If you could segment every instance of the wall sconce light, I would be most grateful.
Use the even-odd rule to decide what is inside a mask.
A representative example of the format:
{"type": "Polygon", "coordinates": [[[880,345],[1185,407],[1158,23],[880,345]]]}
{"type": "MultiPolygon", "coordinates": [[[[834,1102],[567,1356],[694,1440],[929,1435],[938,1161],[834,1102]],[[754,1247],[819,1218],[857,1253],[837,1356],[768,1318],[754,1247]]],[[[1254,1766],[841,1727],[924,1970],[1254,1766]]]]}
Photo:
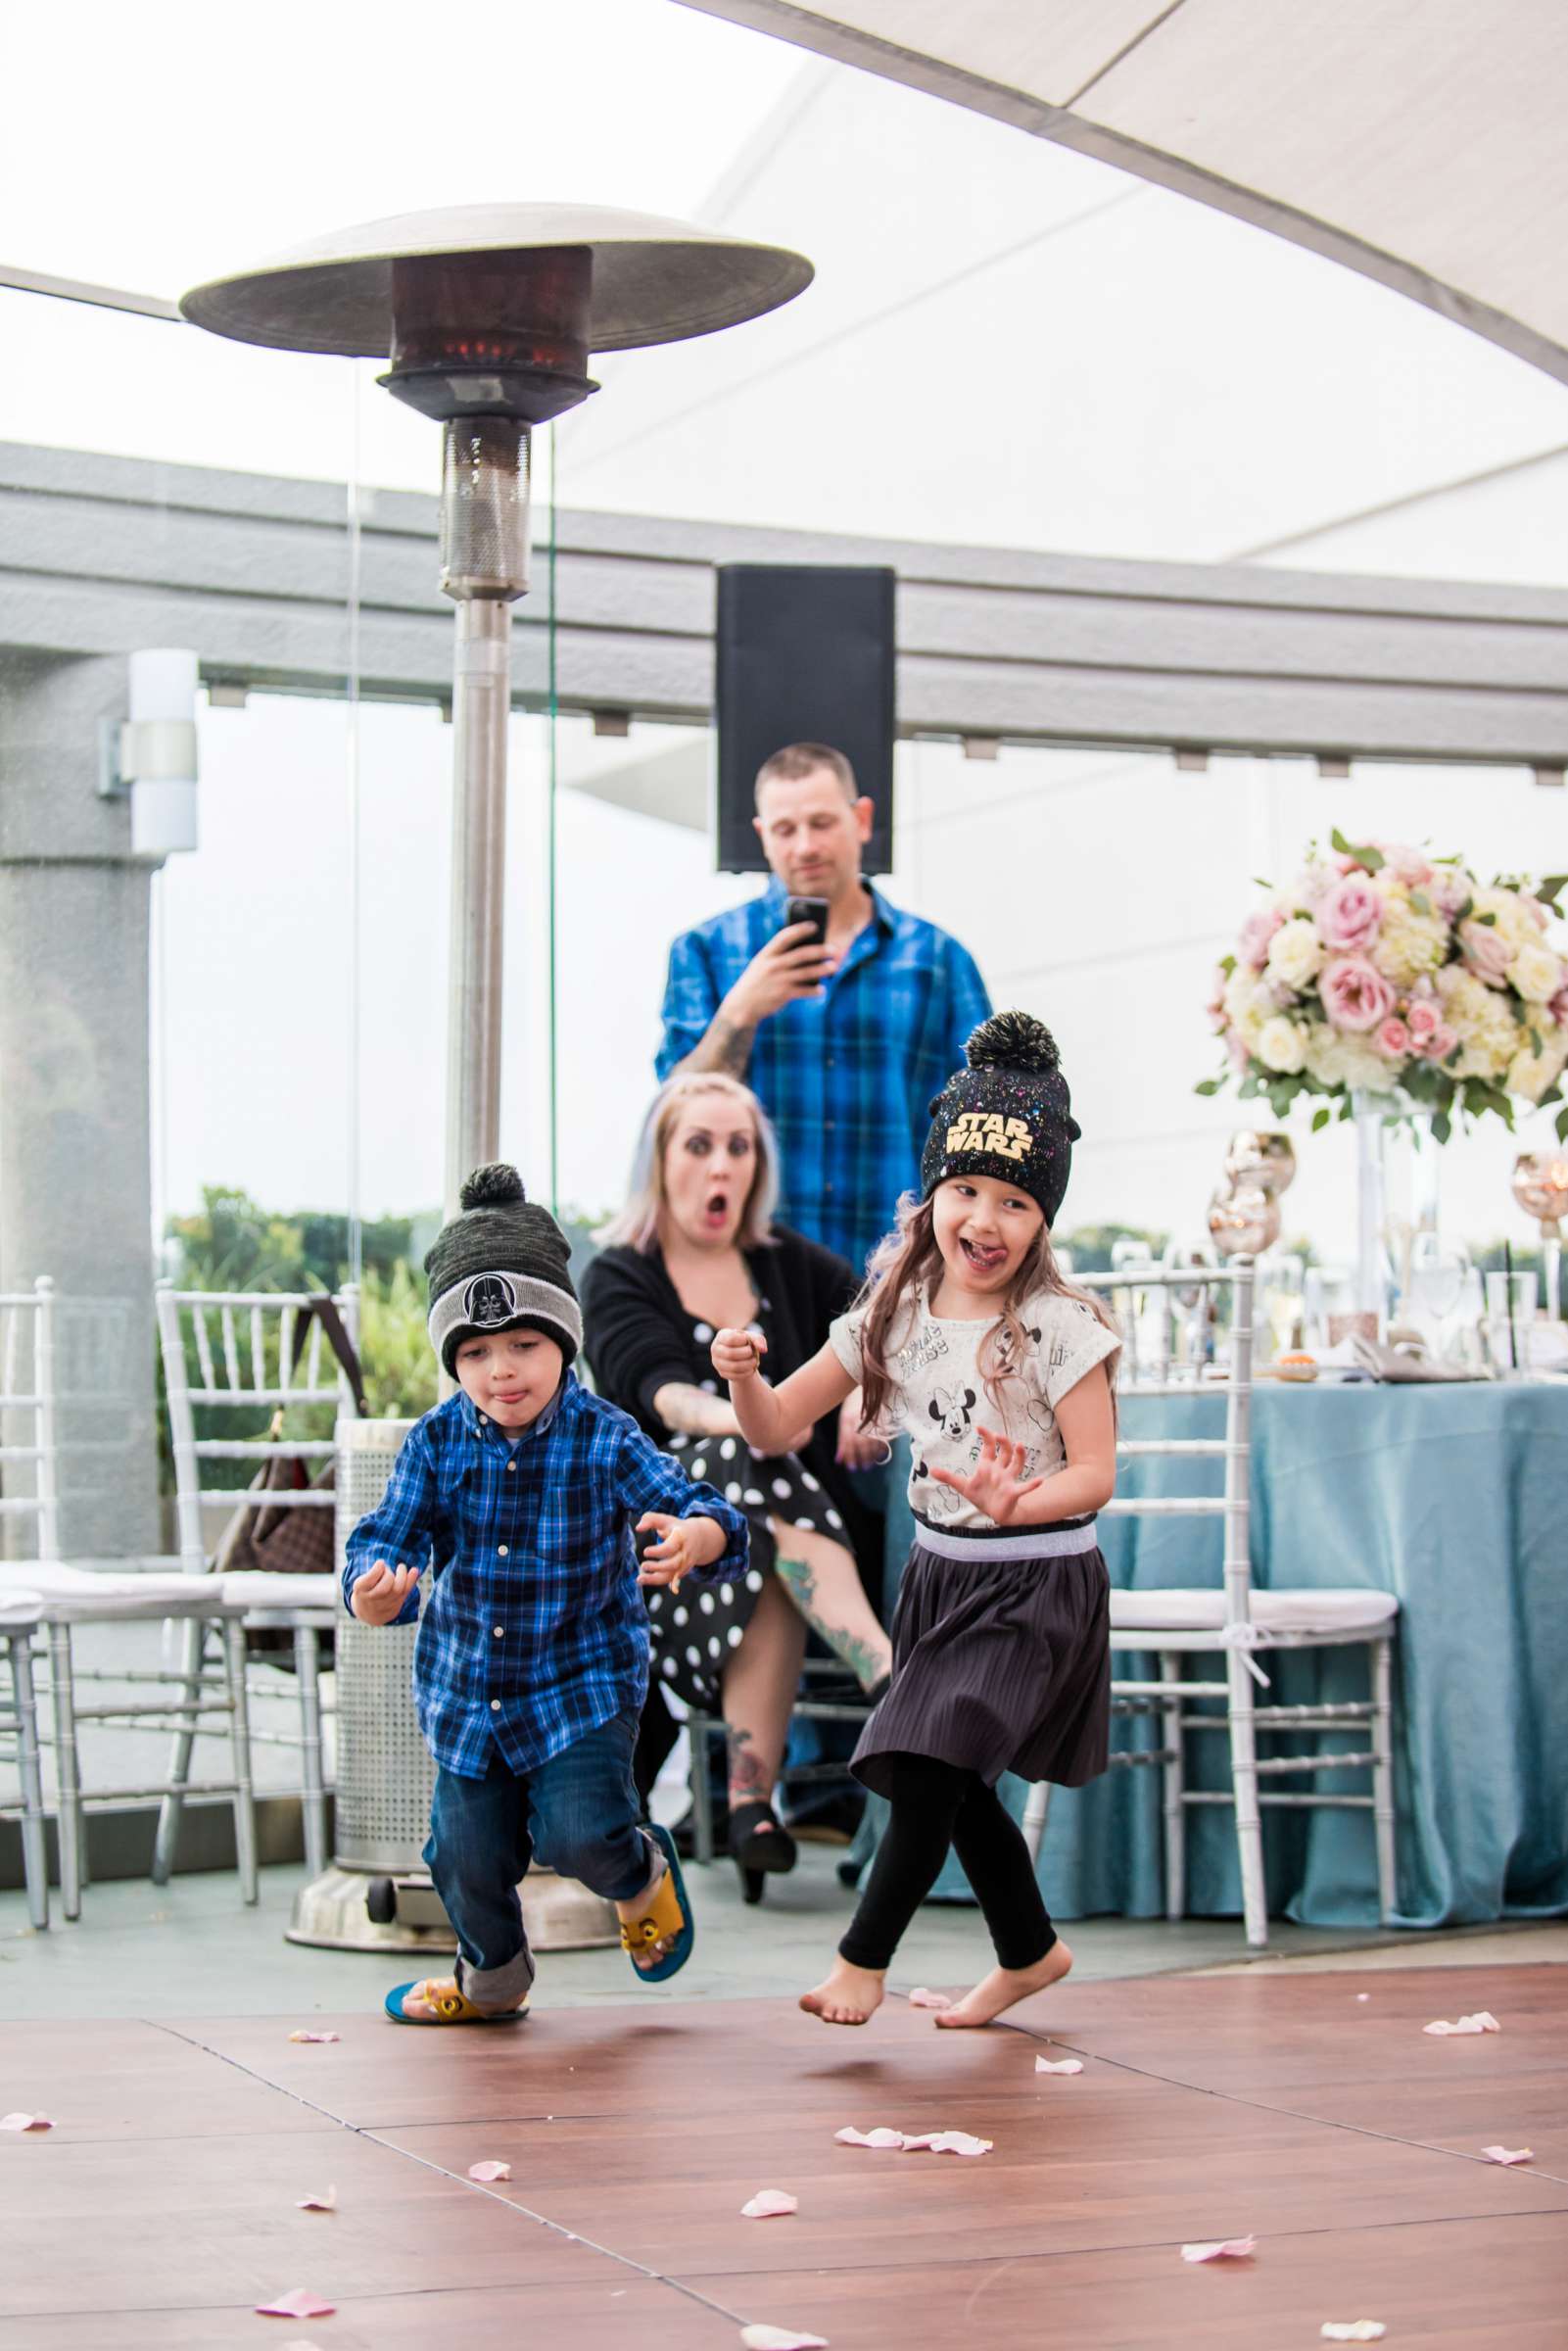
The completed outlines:
{"type": "Polygon", "coordinates": [[[199,659],[194,649],[163,648],[133,652],[128,658],[128,718],[120,724],[106,720],[100,787],[102,797],[129,797],[132,856],[159,864],[171,853],[194,851],[198,845],[198,760],[195,713],[199,659]]]}

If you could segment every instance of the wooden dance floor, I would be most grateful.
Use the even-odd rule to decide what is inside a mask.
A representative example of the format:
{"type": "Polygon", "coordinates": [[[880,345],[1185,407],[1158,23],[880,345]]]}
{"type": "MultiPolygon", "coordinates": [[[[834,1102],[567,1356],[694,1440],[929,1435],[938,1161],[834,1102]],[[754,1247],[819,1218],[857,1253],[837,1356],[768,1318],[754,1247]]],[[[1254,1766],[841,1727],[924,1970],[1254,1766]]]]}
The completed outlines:
{"type": "Polygon", "coordinates": [[[377,2016],[0,2025],[0,2108],[49,2113],[50,2133],[0,2133],[0,2338],[12,2351],[319,2345],[321,2351],[709,2351],[758,2322],[826,2337],[835,2351],[911,2347],[1209,2345],[1250,2351],[1317,2343],[1323,2321],[1382,2320],[1391,2351],[1435,2344],[1560,2351],[1568,2337],[1568,1969],[1526,1966],[1067,1984],[1004,2030],[946,2035],[899,1998],[863,2032],[831,2031],[776,1999],[548,2010],[513,2033],[400,2031],[377,2016]],[[873,2151],[834,2143],[841,2126],[974,2133],[995,2142],[986,2156],[873,2151]],[[300,2287],[336,2306],[331,2317],[267,2319],[253,2309],[300,2287]],[[1182,2243],[1252,2234],[1252,2259],[1188,2265],[1182,2243]],[[798,2197],[793,2217],[746,2221],[738,2208],[764,2186],[798,2197]],[[1435,2039],[1425,2022],[1493,2010],[1501,2032],[1435,2039]],[[1490,2144],[1534,2148],[1534,2164],[1508,2169],[1481,2157],[1490,2144]],[[1036,2055],[1082,2058],[1077,2077],[1036,2074],[1036,2055]],[[341,2032],[330,2046],[290,2043],[294,2024],[341,2032]],[[473,2184],[470,2165],[509,2162],[509,2183],[473,2184]],[[297,2208],[332,2184],[334,2212],[297,2208]]]}

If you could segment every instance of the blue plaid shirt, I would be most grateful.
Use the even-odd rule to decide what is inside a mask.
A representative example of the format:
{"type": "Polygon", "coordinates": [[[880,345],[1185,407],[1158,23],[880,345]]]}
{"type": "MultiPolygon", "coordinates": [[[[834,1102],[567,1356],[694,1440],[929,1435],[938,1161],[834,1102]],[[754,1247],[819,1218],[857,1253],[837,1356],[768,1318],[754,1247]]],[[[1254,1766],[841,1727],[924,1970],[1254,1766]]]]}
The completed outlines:
{"type": "MultiPolygon", "coordinates": [[[[714,1518],[727,1535],[727,1549],[701,1577],[732,1581],[747,1568],[748,1531],[744,1513],[656,1449],[628,1415],[582,1388],[569,1372],[558,1395],[515,1445],[461,1392],[421,1419],[404,1442],[381,1505],[358,1522],[348,1540],[343,1595],[378,1560],[420,1567],[434,1559],[435,1580],[416,1645],[412,1683],[420,1727],[439,1764],[462,1777],[484,1777],[495,1746],[514,1772],[525,1773],[617,1715],[640,1709],[646,1692],[649,1639],[632,1529],[642,1511],[714,1518]]],[[[420,1611],[414,1589],[395,1621],[414,1622],[420,1611]]]]}
{"type": "MultiPolygon", "coordinates": [[[[781,1219],[844,1257],[860,1272],[872,1249],[893,1225],[899,1196],[918,1185],[919,1157],[928,1131],[930,1100],[964,1060],[965,1040],[991,1010],[984,984],[969,952],[936,926],[895,907],[872,888],[873,915],[827,984],[825,1001],[796,1000],[758,1026],[745,1078],[777,1128],[782,1163],[781,1219]]],[[[784,920],[786,894],[776,879],[763,894],[682,935],[673,943],[663,1008],[664,1037],[655,1064],[661,1080],[697,1045],[726,994],[784,920]]]]}

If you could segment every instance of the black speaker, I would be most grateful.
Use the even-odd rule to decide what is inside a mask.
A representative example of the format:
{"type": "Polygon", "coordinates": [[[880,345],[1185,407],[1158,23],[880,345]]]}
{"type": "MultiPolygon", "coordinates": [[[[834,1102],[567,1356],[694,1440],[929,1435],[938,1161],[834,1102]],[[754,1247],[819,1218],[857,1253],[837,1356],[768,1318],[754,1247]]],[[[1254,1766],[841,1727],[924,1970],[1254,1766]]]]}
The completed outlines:
{"type": "Polygon", "coordinates": [[[793,742],[820,742],[842,751],[854,767],[859,790],[876,802],[875,828],[862,861],[868,874],[888,872],[892,859],[892,790],[895,709],[894,571],[888,567],[731,564],[718,566],[716,692],[719,778],[718,868],[738,873],[768,870],[753,825],[755,776],[767,757],[793,742]]]}

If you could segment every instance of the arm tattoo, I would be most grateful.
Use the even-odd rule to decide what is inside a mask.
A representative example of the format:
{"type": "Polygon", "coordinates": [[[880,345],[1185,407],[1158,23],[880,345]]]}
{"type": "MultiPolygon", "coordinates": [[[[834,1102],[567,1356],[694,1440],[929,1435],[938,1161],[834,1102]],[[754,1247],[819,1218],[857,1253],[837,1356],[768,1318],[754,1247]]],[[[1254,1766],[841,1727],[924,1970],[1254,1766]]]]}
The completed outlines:
{"type": "Polygon", "coordinates": [[[668,1430],[702,1437],[724,1437],[736,1434],[736,1423],[733,1409],[720,1395],[703,1390],[692,1383],[673,1381],[661,1385],[652,1398],[654,1413],[668,1430]]]}
{"type": "Polygon", "coordinates": [[[692,1050],[678,1066],[678,1074],[724,1073],[743,1080],[748,1064],[755,1033],[754,1025],[734,1023],[721,1013],[716,1014],[704,1035],[692,1050]]]}

